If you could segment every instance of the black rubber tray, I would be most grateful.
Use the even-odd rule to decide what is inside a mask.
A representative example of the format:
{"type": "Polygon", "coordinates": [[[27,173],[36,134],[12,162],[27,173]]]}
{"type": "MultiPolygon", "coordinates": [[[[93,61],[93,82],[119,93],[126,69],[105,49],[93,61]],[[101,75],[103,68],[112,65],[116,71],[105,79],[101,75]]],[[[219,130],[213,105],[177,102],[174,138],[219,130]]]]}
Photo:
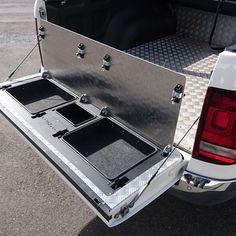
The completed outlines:
{"type": "Polygon", "coordinates": [[[96,117],[90,113],[74,103],[62,107],[56,110],[58,113],[74,125],[77,126],[82,124],[96,117]]]}
{"type": "Polygon", "coordinates": [[[87,160],[108,179],[113,180],[137,164],[145,159],[150,155],[155,152],[155,148],[151,146],[125,129],[116,124],[108,119],[102,119],[83,128],[74,131],[64,136],[63,139],[77,151],[84,156],[85,159],[87,160]]]}
{"type": "Polygon", "coordinates": [[[21,85],[10,88],[7,91],[27,109],[30,113],[34,114],[48,109],[62,104],[69,101],[73,100],[75,97],[65,91],[59,87],[55,84],[46,79],[43,79],[21,85]]]}

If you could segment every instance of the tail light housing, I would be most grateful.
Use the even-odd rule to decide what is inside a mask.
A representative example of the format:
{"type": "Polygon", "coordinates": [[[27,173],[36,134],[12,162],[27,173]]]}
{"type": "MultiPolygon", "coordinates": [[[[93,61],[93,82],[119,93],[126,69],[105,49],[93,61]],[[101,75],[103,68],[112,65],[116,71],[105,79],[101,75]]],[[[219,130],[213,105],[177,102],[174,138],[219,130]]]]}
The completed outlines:
{"type": "Polygon", "coordinates": [[[193,151],[192,156],[197,159],[215,164],[228,165],[236,164],[236,91],[225,90],[217,88],[209,87],[206,95],[201,115],[197,132],[193,151]]]}

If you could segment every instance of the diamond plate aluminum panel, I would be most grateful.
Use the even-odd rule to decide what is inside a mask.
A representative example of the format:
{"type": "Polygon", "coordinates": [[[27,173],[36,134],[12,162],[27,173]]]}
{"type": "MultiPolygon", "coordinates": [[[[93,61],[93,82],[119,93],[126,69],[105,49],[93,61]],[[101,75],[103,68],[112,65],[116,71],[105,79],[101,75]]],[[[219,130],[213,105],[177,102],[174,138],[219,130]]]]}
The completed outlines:
{"type": "Polygon", "coordinates": [[[138,58],[80,35],[48,22],[42,20],[41,25],[45,27],[46,33],[45,39],[42,42],[42,49],[45,68],[52,73],[54,78],[76,94],[80,95],[85,93],[89,95],[91,103],[100,109],[105,106],[110,107],[114,116],[121,122],[153,142],[158,145],[164,146],[173,142],[180,106],[180,104],[173,104],[171,101],[173,88],[178,84],[185,85],[185,77],[182,75],[138,58]],[[111,67],[109,71],[102,69],[103,58],[105,54],[111,55],[111,67]],[[83,59],[76,56],[77,48],[80,42],[85,45],[85,55],[83,59]]]}
{"type": "MultiPolygon", "coordinates": [[[[178,34],[186,37],[208,42],[213,25],[215,16],[215,13],[183,7],[177,7],[177,32],[178,34]]],[[[213,39],[213,44],[220,45],[226,47],[232,45],[236,43],[236,17],[220,14],[218,20],[215,31],[213,39]]]]}
{"type": "MultiPolygon", "coordinates": [[[[218,57],[217,53],[209,48],[208,44],[203,42],[174,35],[156,40],[136,47],[128,50],[127,52],[133,55],[170,69],[184,74],[187,78],[185,90],[185,96],[182,102],[180,113],[174,141],[177,143],[196,119],[200,113],[211,73],[218,57]]],[[[180,146],[189,152],[192,151],[197,125],[193,128],[182,142],[180,146]]]]}

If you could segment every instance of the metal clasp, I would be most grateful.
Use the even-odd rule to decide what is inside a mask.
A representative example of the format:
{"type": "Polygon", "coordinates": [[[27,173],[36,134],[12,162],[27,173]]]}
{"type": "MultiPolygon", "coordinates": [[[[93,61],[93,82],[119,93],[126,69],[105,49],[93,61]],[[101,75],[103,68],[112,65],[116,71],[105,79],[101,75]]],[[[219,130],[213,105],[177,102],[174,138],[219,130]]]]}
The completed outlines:
{"type": "Polygon", "coordinates": [[[78,56],[76,57],[83,58],[84,58],[85,52],[85,45],[82,43],[81,42],[78,46],[78,50],[76,54],[78,56]]]}
{"type": "Polygon", "coordinates": [[[45,37],[45,28],[42,26],[40,26],[39,29],[39,35],[41,38],[42,39],[46,38],[45,37]]]}
{"type": "Polygon", "coordinates": [[[172,100],[171,98],[172,103],[180,103],[181,99],[182,99],[183,95],[184,88],[183,85],[179,84],[177,84],[174,89],[172,93],[172,100]]]}
{"type": "Polygon", "coordinates": [[[103,61],[102,68],[108,71],[110,70],[111,64],[111,56],[107,54],[103,57],[103,61]]]}

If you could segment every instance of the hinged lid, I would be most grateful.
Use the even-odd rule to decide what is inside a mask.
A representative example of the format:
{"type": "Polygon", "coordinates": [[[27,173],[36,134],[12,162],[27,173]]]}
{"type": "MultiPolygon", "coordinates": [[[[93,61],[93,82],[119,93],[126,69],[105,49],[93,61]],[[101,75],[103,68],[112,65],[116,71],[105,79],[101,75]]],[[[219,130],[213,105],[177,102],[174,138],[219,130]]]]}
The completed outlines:
{"type": "MultiPolygon", "coordinates": [[[[173,142],[181,102],[176,103],[173,99],[173,91],[176,95],[176,85],[185,87],[185,76],[148,62],[88,38],[41,19],[41,24],[45,29],[45,37],[41,42],[43,58],[45,68],[51,73],[53,78],[80,96],[84,94],[89,97],[89,102],[101,109],[108,106],[111,115],[123,123],[157,144],[164,146],[173,142]]],[[[178,97],[182,98],[182,94],[178,94],[178,97]]]]}

